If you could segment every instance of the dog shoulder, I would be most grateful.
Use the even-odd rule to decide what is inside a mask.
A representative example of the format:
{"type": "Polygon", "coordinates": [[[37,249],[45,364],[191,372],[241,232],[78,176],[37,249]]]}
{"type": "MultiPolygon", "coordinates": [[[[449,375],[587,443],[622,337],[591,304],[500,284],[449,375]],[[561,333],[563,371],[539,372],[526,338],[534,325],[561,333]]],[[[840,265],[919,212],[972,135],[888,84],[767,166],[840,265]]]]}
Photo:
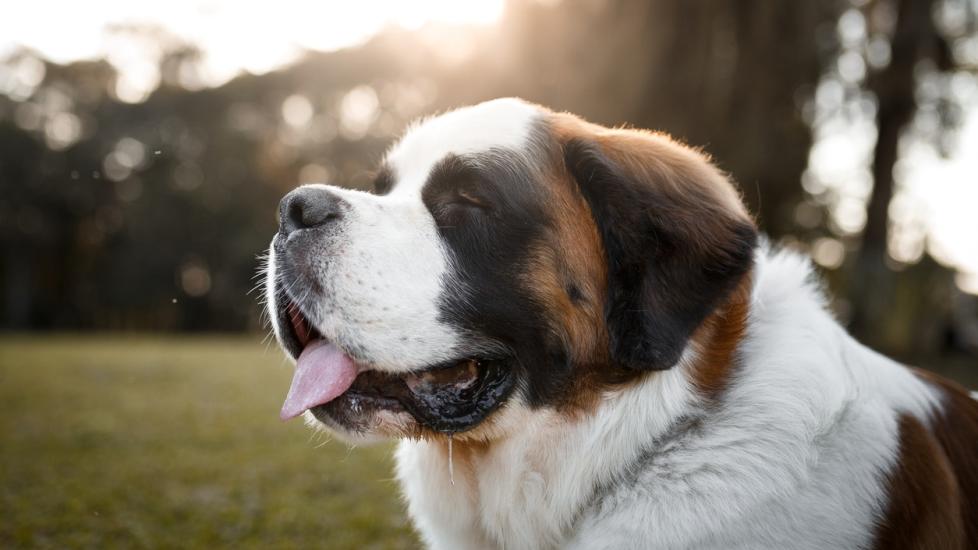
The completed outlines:
{"type": "Polygon", "coordinates": [[[878,529],[877,548],[967,548],[978,542],[978,404],[965,389],[954,383],[926,371],[916,369],[915,374],[937,393],[938,400],[928,418],[922,419],[904,413],[900,419],[900,434],[898,458],[887,475],[888,501],[878,529]]]}
{"type": "MultiPolygon", "coordinates": [[[[679,426],[673,436],[648,448],[587,511],[575,534],[579,547],[628,547],[628,541],[642,540],[645,547],[846,548],[869,547],[882,538],[880,527],[897,490],[892,472],[905,468],[903,447],[921,443],[911,429],[930,425],[934,410],[944,402],[941,392],[905,368],[858,344],[830,315],[807,262],[794,254],[762,252],[758,259],[748,332],[739,352],[738,368],[720,401],[679,426]],[[820,522],[806,521],[815,515],[820,522]]],[[[910,483],[927,487],[932,465],[913,473],[910,483]]],[[[915,495],[917,500],[935,495],[915,495]]]]}

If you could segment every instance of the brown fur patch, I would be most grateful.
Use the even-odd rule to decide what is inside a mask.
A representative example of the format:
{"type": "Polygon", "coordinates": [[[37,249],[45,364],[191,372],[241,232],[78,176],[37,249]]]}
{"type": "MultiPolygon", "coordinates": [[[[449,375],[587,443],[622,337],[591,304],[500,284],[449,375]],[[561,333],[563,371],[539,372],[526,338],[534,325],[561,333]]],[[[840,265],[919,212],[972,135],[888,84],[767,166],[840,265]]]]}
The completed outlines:
{"type": "Polygon", "coordinates": [[[743,278],[726,302],[713,313],[694,334],[692,341],[698,354],[691,370],[692,381],[701,394],[712,400],[718,399],[726,388],[736,365],[736,352],[746,332],[752,289],[752,278],[749,272],[743,278]]]}
{"type": "MultiPolygon", "coordinates": [[[[639,379],[643,373],[611,366],[607,346],[608,328],[603,317],[608,272],[600,234],[589,208],[560,158],[555,158],[552,163],[559,167],[550,179],[554,197],[552,205],[554,218],[559,221],[556,239],[565,256],[559,260],[540,255],[541,260],[530,276],[540,295],[549,297],[557,321],[573,344],[575,360],[589,366],[577,379],[574,403],[584,405],[595,402],[600,391],[639,379]],[[589,309],[582,313],[577,305],[566,299],[565,278],[558,275],[553,266],[561,261],[568,266],[593,265],[601,268],[575,272],[572,276],[577,281],[592,281],[585,291],[589,309]]],[[[677,203],[691,208],[673,210],[679,224],[693,228],[691,247],[708,248],[726,233],[721,220],[735,218],[752,223],[737,192],[727,177],[714,166],[706,155],[676,142],[666,135],[646,131],[604,128],[569,114],[551,114],[550,127],[558,144],[584,135],[598,142],[609,157],[636,180],[659,186],[671,196],[682,197],[677,203]],[[702,212],[715,212],[710,216],[702,216],[702,212]]],[[[692,371],[694,384],[709,397],[716,398],[725,386],[734,365],[735,351],[745,332],[752,284],[749,272],[731,294],[702,324],[692,337],[700,356],[692,371]]]]}
{"type": "Polygon", "coordinates": [[[552,176],[549,183],[550,199],[549,203],[550,217],[555,223],[547,245],[536,250],[525,280],[552,313],[552,319],[575,363],[590,363],[606,361],[607,330],[604,320],[605,290],[607,283],[607,271],[601,239],[588,207],[582,197],[573,190],[566,177],[552,176]]]}
{"type": "Polygon", "coordinates": [[[961,495],[960,502],[961,517],[964,523],[966,546],[970,548],[978,548],[978,401],[974,400],[962,388],[944,379],[941,383],[948,397],[942,415],[935,419],[934,433],[948,457],[954,469],[961,495]]]}
{"type": "Polygon", "coordinates": [[[628,373],[610,364],[607,326],[605,320],[607,265],[600,235],[589,208],[555,150],[550,169],[544,178],[549,196],[549,217],[554,223],[548,241],[533,252],[531,264],[525,275],[526,284],[549,310],[552,329],[568,351],[575,368],[573,385],[557,408],[571,415],[590,409],[597,404],[601,391],[624,380],[636,378],[636,373],[628,373]]]}
{"type": "Polygon", "coordinates": [[[914,373],[941,392],[942,402],[934,412],[929,431],[920,421],[908,416],[901,417],[900,460],[889,476],[889,501],[885,517],[877,534],[876,549],[949,549],[978,548],[978,402],[971,398],[967,390],[952,382],[927,371],[916,369],[914,373]]]}
{"type": "MultiPolygon", "coordinates": [[[[607,128],[587,122],[570,114],[561,113],[552,115],[552,125],[557,140],[566,141],[575,137],[588,136],[600,144],[607,155],[621,166],[625,172],[643,181],[653,182],[674,196],[687,198],[701,207],[717,211],[725,216],[733,216],[747,220],[751,219],[738,192],[727,177],[712,163],[709,155],[677,142],[666,134],[644,130],[607,128]]],[[[713,220],[699,220],[708,228],[713,220]]]]}
{"type": "Polygon", "coordinates": [[[896,531],[893,535],[882,531],[881,536],[890,536],[892,540],[910,540],[914,543],[901,546],[876,545],[880,548],[978,548],[978,401],[972,399],[967,390],[955,383],[925,370],[915,369],[917,375],[942,393],[942,403],[934,413],[929,434],[933,444],[912,446],[901,441],[901,468],[903,463],[918,464],[925,460],[941,465],[939,471],[932,465],[930,471],[920,471],[891,476],[891,502],[885,526],[896,531]],[[935,509],[948,517],[937,525],[944,525],[945,531],[939,541],[944,545],[926,546],[923,541],[932,540],[926,537],[919,543],[906,532],[907,527],[902,527],[903,522],[890,516],[904,509],[904,515],[920,522],[915,516],[935,509]],[[930,488],[929,492],[920,488],[930,488]]]}
{"type": "Polygon", "coordinates": [[[877,530],[875,548],[892,550],[957,549],[964,548],[959,489],[952,466],[937,440],[917,418],[905,413],[899,420],[899,454],[897,462],[888,476],[888,502],[885,515],[877,530]]]}

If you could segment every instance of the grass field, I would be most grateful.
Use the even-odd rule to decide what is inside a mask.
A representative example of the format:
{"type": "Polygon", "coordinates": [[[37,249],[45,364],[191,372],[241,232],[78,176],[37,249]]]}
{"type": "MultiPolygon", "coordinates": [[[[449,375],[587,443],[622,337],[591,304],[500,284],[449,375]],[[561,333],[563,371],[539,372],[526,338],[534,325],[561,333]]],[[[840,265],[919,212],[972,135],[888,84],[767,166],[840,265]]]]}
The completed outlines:
{"type": "MultiPolygon", "coordinates": [[[[406,548],[418,546],[396,493],[389,446],[350,449],[309,431],[298,419],[284,424],[276,416],[290,380],[290,369],[275,346],[268,348],[249,338],[5,337],[0,339],[0,548],[406,548]]],[[[941,372],[975,388],[978,371],[971,362],[944,366],[941,372]]]]}
{"type": "Polygon", "coordinates": [[[252,338],[153,339],[116,337],[0,337],[0,548],[408,548],[418,546],[395,490],[389,446],[353,449],[311,433],[298,419],[284,424],[276,416],[290,380],[290,370],[275,347],[268,350],[252,338]]]}

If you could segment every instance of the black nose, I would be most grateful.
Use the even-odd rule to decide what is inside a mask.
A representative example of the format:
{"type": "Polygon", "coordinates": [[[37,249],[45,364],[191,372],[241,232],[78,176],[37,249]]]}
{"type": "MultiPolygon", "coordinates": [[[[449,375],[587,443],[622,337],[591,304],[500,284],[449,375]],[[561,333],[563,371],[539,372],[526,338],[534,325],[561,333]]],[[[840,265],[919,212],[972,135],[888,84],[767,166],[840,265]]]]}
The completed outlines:
{"type": "Polygon", "coordinates": [[[337,220],[341,217],[341,199],[327,189],[320,187],[300,187],[287,194],[281,201],[279,207],[279,232],[285,236],[297,230],[322,226],[337,220]]]}

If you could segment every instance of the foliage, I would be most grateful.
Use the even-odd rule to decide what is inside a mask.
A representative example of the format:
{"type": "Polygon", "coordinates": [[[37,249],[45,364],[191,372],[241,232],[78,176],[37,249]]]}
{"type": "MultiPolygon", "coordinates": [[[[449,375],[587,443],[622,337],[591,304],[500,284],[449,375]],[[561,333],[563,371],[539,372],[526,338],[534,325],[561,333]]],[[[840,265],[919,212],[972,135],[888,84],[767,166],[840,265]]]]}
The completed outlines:
{"type": "Polygon", "coordinates": [[[264,75],[243,75],[217,88],[200,88],[197,51],[154,28],[129,28],[119,31],[155,39],[166,52],[160,61],[161,86],[144,101],[132,105],[119,99],[117,75],[105,61],[58,66],[22,50],[1,63],[0,79],[0,327],[22,329],[243,330],[260,326],[251,278],[274,230],[277,199],[297,184],[316,181],[365,188],[377,160],[406,123],[417,116],[504,95],[517,95],[609,125],[627,124],[667,131],[706,151],[735,178],[763,230],[773,238],[807,250],[830,252],[830,276],[842,320],[856,319],[857,334],[888,353],[933,355],[947,348],[978,350],[978,318],[956,316],[964,301],[946,267],[927,260],[907,271],[908,260],[887,257],[887,215],[895,154],[877,155],[873,170],[878,183],[856,208],[870,204],[865,247],[859,228],[843,228],[834,220],[840,198],[825,181],[817,192],[804,185],[814,140],[838,114],[856,113],[881,130],[891,154],[914,112],[941,116],[931,141],[946,144],[960,109],[944,93],[925,95],[921,89],[948,89],[953,78],[973,78],[965,59],[976,41],[974,3],[967,0],[927,0],[925,8],[908,0],[783,3],[748,0],[684,1],[568,0],[561,2],[511,2],[499,26],[477,29],[430,25],[417,31],[389,29],[361,46],[330,53],[309,53],[292,65],[264,75]],[[938,296],[937,300],[900,308],[898,316],[889,307],[894,296],[938,296]],[[928,336],[909,343],[900,330],[921,319],[928,336]],[[905,106],[892,118],[892,102],[905,106]]]}

